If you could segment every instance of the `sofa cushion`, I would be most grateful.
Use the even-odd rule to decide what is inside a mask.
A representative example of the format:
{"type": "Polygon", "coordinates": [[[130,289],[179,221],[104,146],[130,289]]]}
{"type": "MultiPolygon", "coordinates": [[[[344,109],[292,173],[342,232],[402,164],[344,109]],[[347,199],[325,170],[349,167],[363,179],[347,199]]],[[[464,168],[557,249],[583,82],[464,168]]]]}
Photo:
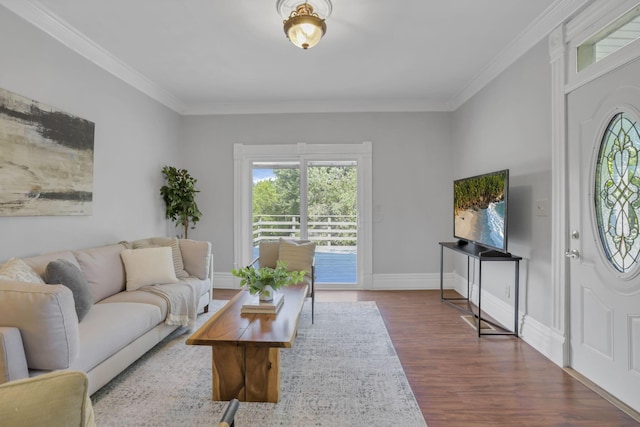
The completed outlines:
{"type": "Polygon", "coordinates": [[[50,262],[57,259],[63,259],[70,262],[78,267],[80,267],[75,257],[71,251],[58,251],[56,252],[48,253],[41,255],[26,258],[22,258],[22,260],[35,270],[38,275],[43,276],[47,265],[50,262]]]}
{"type": "Polygon", "coordinates": [[[44,278],[47,284],[61,284],[69,288],[73,293],[75,308],[79,320],[81,322],[93,304],[93,299],[91,290],[87,281],[78,267],[67,261],[60,259],[55,261],[50,262],[45,269],[44,278]]]}
{"type": "Polygon", "coordinates": [[[172,258],[175,272],[177,279],[189,277],[189,273],[184,268],[183,259],[178,240],[177,238],[157,237],[145,239],[130,242],[130,244],[132,249],[146,248],[151,247],[170,247],[172,251],[172,258]]]}
{"type": "Polygon", "coordinates": [[[0,384],[10,381],[29,377],[28,368],[24,351],[24,347],[19,329],[14,327],[4,327],[0,326],[0,384]]]}
{"type": "Polygon", "coordinates": [[[12,258],[0,268],[0,280],[6,280],[37,284],[43,284],[45,283],[41,277],[28,265],[22,260],[16,258],[12,258]]]}
{"type": "Polygon", "coordinates": [[[105,246],[91,248],[73,252],[83,273],[91,288],[94,302],[98,302],[107,297],[122,291],[125,289],[125,273],[123,264],[119,253],[126,247],[122,244],[114,244],[105,246]]]}
{"type": "Polygon", "coordinates": [[[189,274],[203,280],[207,279],[210,273],[211,253],[211,244],[206,241],[198,241],[187,239],[179,239],[180,250],[182,252],[185,269],[189,274]]]}
{"type": "Polygon", "coordinates": [[[20,331],[29,369],[51,370],[58,369],[68,369],[78,354],[79,331],[77,317],[72,293],[70,289],[62,285],[43,285],[35,284],[27,286],[19,282],[0,281],[0,298],[2,305],[0,312],[0,325],[17,327],[20,331]]]}
{"type": "Polygon", "coordinates": [[[126,249],[121,252],[121,256],[125,266],[126,278],[126,287],[127,291],[133,291],[143,286],[155,284],[166,284],[178,282],[173,265],[171,248],[167,247],[150,247],[152,248],[134,249],[126,249]]]}
{"type": "Polygon", "coordinates": [[[136,303],[109,303],[101,302],[94,305],[83,321],[79,326],[80,335],[79,350],[79,356],[70,368],[87,372],[159,324],[163,321],[158,307],[152,304],[136,303]]]}
{"type": "Polygon", "coordinates": [[[121,292],[106,298],[100,302],[101,304],[116,303],[141,303],[154,305],[160,309],[162,319],[165,319],[168,311],[168,304],[166,299],[160,295],[142,290],[134,290],[136,291],[121,292]]]}
{"type": "Polygon", "coordinates": [[[279,260],[285,263],[288,271],[306,271],[306,273],[311,273],[311,266],[312,268],[315,253],[316,243],[308,241],[297,241],[282,239],[280,239],[279,248],[279,260]]]}

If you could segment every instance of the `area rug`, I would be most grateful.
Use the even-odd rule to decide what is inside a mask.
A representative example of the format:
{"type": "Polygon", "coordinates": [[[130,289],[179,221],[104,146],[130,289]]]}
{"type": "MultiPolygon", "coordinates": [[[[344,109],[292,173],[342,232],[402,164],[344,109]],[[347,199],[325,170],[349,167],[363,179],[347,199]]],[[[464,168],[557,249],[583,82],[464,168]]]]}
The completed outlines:
{"type": "MultiPolygon", "coordinates": [[[[293,349],[281,349],[281,400],[278,404],[241,402],[236,417],[236,427],[303,426],[387,426],[422,427],[426,424],[405,375],[375,302],[317,302],[315,312],[315,324],[311,324],[309,303],[305,304],[299,325],[299,331],[293,349]]],[[[216,425],[227,404],[211,400],[211,351],[209,347],[184,345],[188,335],[179,329],[91,397],[98,426],[179,426],[216,425]]],[[[213,300],[211,313],[198,316],[198,326],[225,303],[213,300]]]]}

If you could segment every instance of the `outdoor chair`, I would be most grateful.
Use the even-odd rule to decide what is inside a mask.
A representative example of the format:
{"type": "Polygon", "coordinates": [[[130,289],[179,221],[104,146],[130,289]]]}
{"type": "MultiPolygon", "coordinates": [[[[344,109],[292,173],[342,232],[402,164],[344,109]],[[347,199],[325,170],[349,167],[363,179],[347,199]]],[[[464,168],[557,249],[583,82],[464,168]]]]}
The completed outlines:
{"type": "Polygon", "coordinates": [[[315,290],[314,288],[315,278],[315,268],[314,264],[316,243],[308,240],[282,239],[271,241],[260,241],[258,257],[249,264],[253,266],[257,263],[261,267],[266,267],[275,268],[278,260],[285,263],[288,271],[306,271],[304,281],[308,286],[308,290],[307,297],[311,297],[311,316],[312,324],[314,320],[315,290]]]}

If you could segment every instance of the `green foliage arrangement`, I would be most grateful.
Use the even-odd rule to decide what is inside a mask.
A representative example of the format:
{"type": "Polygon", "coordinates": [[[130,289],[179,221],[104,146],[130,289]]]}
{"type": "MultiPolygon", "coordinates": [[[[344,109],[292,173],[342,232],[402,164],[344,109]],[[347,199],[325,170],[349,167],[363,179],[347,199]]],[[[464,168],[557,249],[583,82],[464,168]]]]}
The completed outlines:
{"type": "Polygon", "coordinates": [[[307,271],[294,271],[288,272],[286,269],[286,264],[279,260],[275,269],[267,267],[256,268],[249,266],[239,269],[230,271],[233,275],[242,279],[240,283],[241,287],[248,287],[249,291],[251,295],[259,294],[263,294],[267,297],[271,296],[265,289],[268,285],[275,291],[287,285],[301,283],[307,271]]]}
{"type": "Polygon", "coordinates": [[[184,228],[184,239],[188,238],[188,232],[190,225],[193,230],[195,224],[201,219],[202,214],[197,205],[195,197],[199,190],[196,189],[196,179],[192,177],[186,169],[178,169],[172,166],[165,166],[161,169],[167,183],[159,190],[166,206],[165,215],[167,219],[171,219],[177,225],[182,225],[184,228]]]}

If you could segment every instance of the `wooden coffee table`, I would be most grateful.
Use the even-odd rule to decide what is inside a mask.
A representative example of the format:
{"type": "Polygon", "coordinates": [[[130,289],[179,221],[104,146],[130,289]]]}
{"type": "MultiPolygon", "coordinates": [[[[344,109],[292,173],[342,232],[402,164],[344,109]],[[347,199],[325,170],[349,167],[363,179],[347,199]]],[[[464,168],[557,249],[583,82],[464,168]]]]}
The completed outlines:
{"type": "Polygon", "coordinates": [[[185,342],[190,345],[206,345],[212,347],[212,359],[213,399],[226,401],[236,398],[241,401],[256,402],[278,402],[280,397],[280,348],[291,348],[296,336],[299,317],[307,294],[307,285],[295,285],[282,288],[278,291],[284,294],[284,303],[277,314],[241,314],[242,305],[252,299],[248,291],[241,291],[192,335],[185,342]]]}

